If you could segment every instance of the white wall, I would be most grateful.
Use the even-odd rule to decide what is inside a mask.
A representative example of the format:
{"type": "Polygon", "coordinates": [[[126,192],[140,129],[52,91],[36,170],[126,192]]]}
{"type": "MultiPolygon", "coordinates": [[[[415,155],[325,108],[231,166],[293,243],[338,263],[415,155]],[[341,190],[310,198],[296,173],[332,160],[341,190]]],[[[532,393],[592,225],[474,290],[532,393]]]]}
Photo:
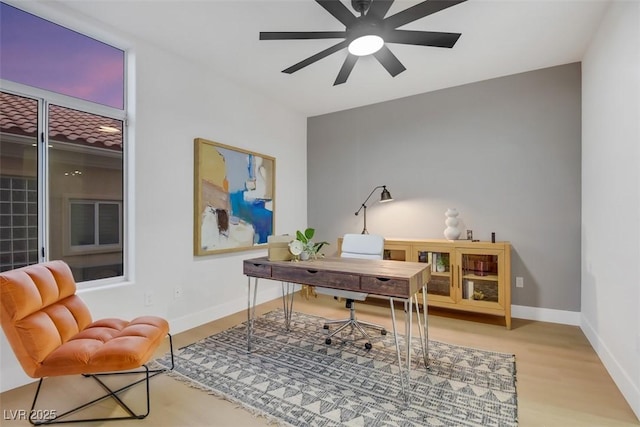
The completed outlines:
{"type": "Polygon", "coordinates": [[[640,166],[640,3],[631,1],[614,1],[610,7],[583,60],[583,114],[582,265],[582,329],[637,416],[640,417],[640,178],[638,171],[640,166]]]}
{"type": "MultiPolygon", "coordinates": [[[[266,255],[264,250],[200,257],[193,256],[193,138],[200,137],[273,156],[276,160],[276,233],[287,233],[306,226],[306,117],[290,111],[216,76],[214,71],[204,69],[176,55],[128,37],[125,30],[105,29],[130,42],[135,52],[135,87],[136,107],[130,123],[135,129],[135,166],[132,171],[134,180],[135,221],[130,225],[135,241],[134,257],[135,275],[132,284],[107,289],[86,291],[81,293],[96,318],[109,316],[127,318],[145,314],[158,315],[169,319],[173,334],[246,308],[247,296],[247,279],[242,273],[242,259],[266,255]],[[153,305],[144,306],[144,292],[153,292],[153,305]],[[173,296],[174,287],[180,285],[185,295],[176,301],[173,296]]],[[[2,334],[1,349],[0,392],[32,381],[23,373],[2,334]]],[[[262,302],[279,296],[279,285],[263,286],[259,298],[262,302]]],[[[71,16],[64,23],[82,31],[84,25],[99,25],[71,16]]]]}
{"type": "Polygon", "coordinates": [[[461,230],[472,229],[475,239],[489,241],[494,231],[498,240],[510,241],[512,245],[512,304],[522,307],[545,308],[569,317],[577,317],[580,310],[580,153],[581,136],[580,111],[581,72],[579,62],[488,80],[310,118],[308,124],[309,224],[320,231],[323,240],[333,241],[346,232],[359,232],[362,228],[362,215],[353,216],[359,205],[376,185],[386,184],[395,201],[381,206],[372,196],[367,214],[367,229],[390,238],[414,238],[443,239],[445,212],[449,206],[458,208],[461,230]],[[524,277],[524,288],[515,288],[515,276],[524,277]]]}

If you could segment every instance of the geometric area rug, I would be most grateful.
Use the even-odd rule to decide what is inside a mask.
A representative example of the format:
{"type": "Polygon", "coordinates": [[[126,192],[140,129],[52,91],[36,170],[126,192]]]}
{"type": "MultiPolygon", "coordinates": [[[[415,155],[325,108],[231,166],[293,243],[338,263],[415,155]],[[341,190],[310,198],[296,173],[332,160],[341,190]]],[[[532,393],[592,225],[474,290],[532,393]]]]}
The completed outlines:
{"type": "MultiPolygon", "coordinates": [[[[517,399],[515,381],[515,355],[474,349],[429,340],[429,369],[425,370],[418,338],[412,340],[413,364],[410,382],[411,398],[408,406],[402,396],[394,340],[391,332],[384,336],[372,333],[372,350],[366,350],[362,341],[353,341],[346,335],[341,339],[334,339],[331,345],[325,345],[323,330],[324,318],[293,312],[290,332],[285,332],[283,310],[276,310],[254,319],[253,351],[247,354],[246,323],[241,324],[175,351],[175,368],[170,375],[195,387],[238,404],[249,411],[280,425],[299,426],[517,426],[517,399]]],[[[171,359],[168,354],[155,362],[168,368],[171,359]]],[[[399,336],[402,350],[404,338],[399,336]]]]}

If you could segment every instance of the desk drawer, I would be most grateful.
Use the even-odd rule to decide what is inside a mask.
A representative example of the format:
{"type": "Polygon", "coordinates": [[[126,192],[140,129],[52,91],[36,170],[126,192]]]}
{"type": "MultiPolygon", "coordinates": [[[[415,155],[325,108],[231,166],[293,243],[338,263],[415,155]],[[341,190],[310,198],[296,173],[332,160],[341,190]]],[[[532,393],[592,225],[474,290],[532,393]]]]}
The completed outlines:
{"type": "Polygon", "coordinates": [[[395,297],[408,298],[410,290],[409,289],[409,280],[382,278],[368,276],[363,276],[361,279],[361,291],[373,294],[390,296],[395,297]]]}
{"type": "Polygon", "coordinates": [[[300,268],[285,268],[277,266],[273,266],[271,279],[307,285],[337,288],[344,290],[352,290],[359,291],[359,276],[353,275],[346,273],[322,271],[312,269],[300,268]]]}
{"type": "Polygon", "coordinates": [[[269,265],[247,261],[244,261],[243,266],[243,273],[248,276],[253,277],[271,278],[272,267],[269,265]]]}

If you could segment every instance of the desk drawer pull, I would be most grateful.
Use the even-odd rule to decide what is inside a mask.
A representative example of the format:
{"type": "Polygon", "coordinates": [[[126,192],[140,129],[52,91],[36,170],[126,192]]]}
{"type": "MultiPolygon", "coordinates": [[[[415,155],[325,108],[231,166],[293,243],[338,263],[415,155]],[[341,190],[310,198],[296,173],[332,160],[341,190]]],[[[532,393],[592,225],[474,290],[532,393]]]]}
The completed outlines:
{"type": "Polygon", "coordinates": [[[272,266],[254,262],[249,262],[245,261],[243,264],[243,272],[248,275],[252,277],[257,277],[270,278],[272,271],[271,267],[272,266]]]}
{"type": "Polygon", "coordinates": [[[360,287],[362,292],[369,292],[378,295],[382,295],[402,298],[409,294],[410,288],[410,281],[407,279],[401,279],[385,277],[366,276],[362,276],[360,280],[360,287]]]}
{"type": "Polygon", "coordinates": [[[307,272],[313,274],[319,273],[318,272],[318,270],[309,270],[308,268],[307,272]]]}

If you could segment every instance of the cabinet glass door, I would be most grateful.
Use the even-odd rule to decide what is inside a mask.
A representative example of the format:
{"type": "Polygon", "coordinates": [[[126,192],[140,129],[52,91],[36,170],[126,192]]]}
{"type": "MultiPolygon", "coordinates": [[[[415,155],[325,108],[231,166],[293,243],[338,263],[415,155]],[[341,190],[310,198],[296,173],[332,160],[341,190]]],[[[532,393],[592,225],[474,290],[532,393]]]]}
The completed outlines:
{"type": "Polygon", "coordinates": [[[384,247],[383,259],[387,260],[404,261],[408,261],[408,256],[410,253],[410,246],[406,245],[401,245],[385,244],[384,247]]]}
{"type": "Polygon", "coordinates": [[[447,251],[439,251],[425,248],[425,250],[417,249],[417,262],[431,263],[431,278],[427,285],[428,300],[431,301],[455,302],[454,286],[454,269],[452,268],[453,254],[447,251]]]}
{"type": "Polygon", "coordinates": [[[492,253],[491,251],[477,252],[460,250],[457,254],[457,263],[460,270],[460,299],[461,303],[478,305],[489,305],[502,304],[501,297],[502,293],[500,287],[504,267],[501,253],[492,253]]]}

